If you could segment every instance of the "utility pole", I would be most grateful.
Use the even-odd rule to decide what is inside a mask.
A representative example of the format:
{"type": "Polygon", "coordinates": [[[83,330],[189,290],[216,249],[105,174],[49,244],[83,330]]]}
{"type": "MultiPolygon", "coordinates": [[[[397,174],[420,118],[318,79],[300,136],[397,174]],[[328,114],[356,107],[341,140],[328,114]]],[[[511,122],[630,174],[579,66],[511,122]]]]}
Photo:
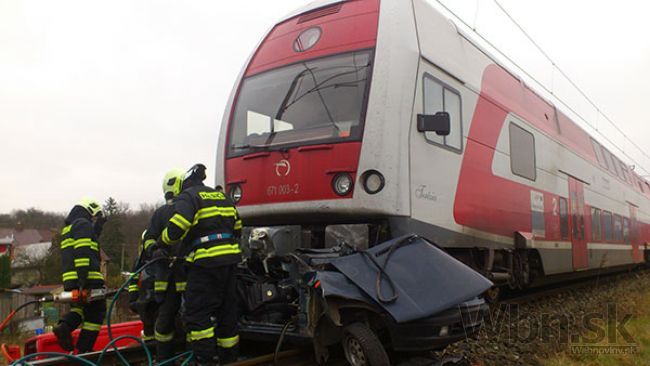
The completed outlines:
{"type": "Polygon", "coordinates": [[[121,274],[124,270],[125,251],[125,243],[122,243],[121,246],[121,253],[120,268],[120,272],[121,274]]]}

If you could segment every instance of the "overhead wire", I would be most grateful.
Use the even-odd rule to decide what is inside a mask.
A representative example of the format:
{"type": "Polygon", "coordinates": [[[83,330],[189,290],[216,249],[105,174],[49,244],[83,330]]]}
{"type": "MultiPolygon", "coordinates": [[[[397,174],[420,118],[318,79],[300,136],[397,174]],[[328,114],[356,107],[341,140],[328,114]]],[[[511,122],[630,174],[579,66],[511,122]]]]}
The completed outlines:
{"type": "MultiPolygon", "coordinates": [[[[502,51],[484,36],[476,30],[476,27],[469,24],[461,17],[440,0],[435,0],[438,4],[465,26],[473,32],[492,49],[515,67],[571,112],[595,131],[601,137],[619,151],[633,163],[648,174],[650,170],[647,169],[634,158],[603,133],[580,113],[559,97],[551,90],[535,77],[527,71],[509,56],[502,51]]],[[[573,87],[577,89],[580,94],[596,109],[597,113],[603,116],[619,133],[642,153],[646,158],[650,159],[650,156],[647,154],[635,143],[607,116],[602,111],[577,85],[573,80],[571,80],[565,72],[559,68],[532,38],[507,12],[501,5],[497,3],[499,7],[524,34],[542,53],[547,60],[551,61],[553,68],[558,70],[561,75],[570,82],[573,87]]]]}
{"type": "Polygon", "coordinates": [[[537,49],[567,81],[583,96],[585,100],[595,108],[597,112],[605,118],[618,132],[644,155],[649,160],[650,156],[639,146],[631,139],[628,136],[625,132],[621,130],[617,124],[603,112],[601,108],[597,106],[595,102],[571,79],[565,71],[561,69],[557,64],[525,30],[509,13],[499,2],[498,0],[493,0],[496,5],[537,49]]]}

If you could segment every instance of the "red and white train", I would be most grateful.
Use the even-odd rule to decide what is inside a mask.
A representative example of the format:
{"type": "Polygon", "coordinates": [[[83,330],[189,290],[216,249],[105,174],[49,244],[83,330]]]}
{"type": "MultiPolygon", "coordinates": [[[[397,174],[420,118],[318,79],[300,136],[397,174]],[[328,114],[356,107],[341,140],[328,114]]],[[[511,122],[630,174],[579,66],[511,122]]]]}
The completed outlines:
{"type": "Polygon", "coordinates": [[[452,22],[423,0],[355,0],[347,1],[318,1],[284,18],[267,33],[242,70],[225,111],[218,147],[217,180],[235,199],[247,226],[301,224],[315,246],[327,246],[324,233],[329,224],[368,224],[370,246],[378,238],[414,233],[424,236],[497,281],[502,279],[519,288],[556,275],[638,264],[648,259],[647,245],[650,240],[650,185],[573,121],[500,64],[452,22]],[[443,111],[450,113],[450,134],[444,137],[432,132],[418,132],[418,117],[443,111]]]}
{"type": "MultiPolygon", "coordinates": [[[[267,33],[242,70],[225,111],[218,146],[216,184],[224,187],[237,204],[244,223],[244,247],[262,275],[249,277],[241,290],[247,312],[241,319],[242,330],[258,337],[312,339],[319,364],[326,360],[326,347],[342,339],[346,356],[352,365],[389,365],[389,360],[379,340],[397,350],[418,350],[442,347],[476,331],[481,323],[482,299],[469,300],[460,307],[408,322],[397,323],[371,301],[342,301],[317,295],[318,283],[308,283],[280,257],[301,247],[324,250],[343,241],[360,249],[411,233],[425,237],[497,283],[521,288],[578,275],[589,275],[650,261],[650,184],[506,68],[424,0],[319,0],[281,20],[267,33]]],[[[40,337],[27,343],[26,353],[53,346],[38,346],[40,337]]],[[[313,251],[317,255],[328,255],[327,251],[313,251]]],[[[139,328],[128,327],[135,335],[139,328]]]]}

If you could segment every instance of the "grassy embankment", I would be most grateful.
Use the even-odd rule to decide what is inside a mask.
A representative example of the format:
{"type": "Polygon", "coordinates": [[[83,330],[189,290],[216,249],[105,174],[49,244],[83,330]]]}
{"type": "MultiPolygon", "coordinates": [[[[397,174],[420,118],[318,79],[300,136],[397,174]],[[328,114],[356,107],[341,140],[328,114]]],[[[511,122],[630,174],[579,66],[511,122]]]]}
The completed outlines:
{"type": "Polygon", "coordinates": [[[650,285],[645,285],[642,291],[628,294],[624,297],[616,300],[617,306],[626,314],[632,314],[632,318],[625,327],[633,339],[634,345],[630,347],[627,341],[619,335],[617,341],[613,344],[606,340],[601,341],[594,344],[577,344],[578,348],[585,346],[602,354],[578,354],[573,347],[569,347],[546,362],[544,366],[650,366],[650,285]],[[604,354],[601,352],[611,352],[618,349],[633,349],[633,354],[604,354]]]}

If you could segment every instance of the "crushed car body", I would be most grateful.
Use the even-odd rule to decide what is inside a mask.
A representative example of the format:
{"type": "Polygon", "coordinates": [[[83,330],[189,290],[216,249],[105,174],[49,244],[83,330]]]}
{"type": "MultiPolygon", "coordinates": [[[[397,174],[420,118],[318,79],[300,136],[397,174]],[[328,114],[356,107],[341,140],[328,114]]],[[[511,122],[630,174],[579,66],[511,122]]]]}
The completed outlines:
{"type": "Polygon", "coordinates": [[[243,242],[247,257],[240,269],[239,291],[242,308],[241,326],[243,335],[247,338],[276,340],[279,334],[291,342],[313,342],[318,359],[327,359],[327,346],[341,342],[347,325],[362,322],[380,338],[382,343],[397,351],[417,351],[437,349],[474,334],[482,324],[487,305],[479,296],[493,285],[490,281],[425,239],[415,235],[402,236],[365,249],[360,249],[342,240],[328,248],[306,248],[301,245],[301,226],[277,226],[279,227],[246,228],[243,242]]]}

